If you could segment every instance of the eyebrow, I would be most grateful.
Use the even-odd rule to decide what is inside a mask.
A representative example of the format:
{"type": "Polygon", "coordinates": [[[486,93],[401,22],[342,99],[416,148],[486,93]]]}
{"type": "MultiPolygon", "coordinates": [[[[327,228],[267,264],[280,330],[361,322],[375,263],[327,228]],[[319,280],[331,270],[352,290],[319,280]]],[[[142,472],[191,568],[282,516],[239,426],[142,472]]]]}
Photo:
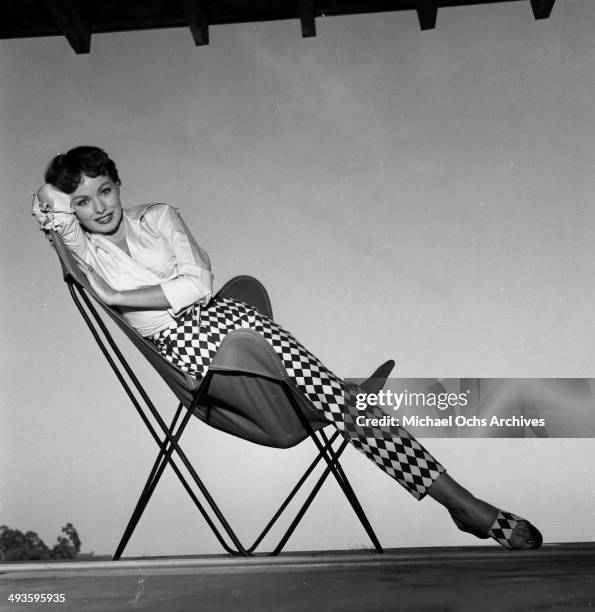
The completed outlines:
{"type": "Polygon", "coordinates": [[[104,181],[98,188],[98,192],[99,191],[105,187],[107,185],[111,184],[111,180],[107,179],[109,180],[104,181]]]}

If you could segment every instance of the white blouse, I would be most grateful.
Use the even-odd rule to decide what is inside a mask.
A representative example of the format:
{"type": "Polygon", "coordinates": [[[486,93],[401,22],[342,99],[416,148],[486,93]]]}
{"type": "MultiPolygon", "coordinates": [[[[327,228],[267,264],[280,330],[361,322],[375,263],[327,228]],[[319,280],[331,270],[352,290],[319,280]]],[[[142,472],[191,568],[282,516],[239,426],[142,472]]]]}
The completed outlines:
{"type": "Polygon", "coordinates": [[[170,326],[173,320],[195,304],[207,305],[212,296],[213,276],[208,255],[196,242],[176,208],[166,204],[146,204],[123,210],[123,222],[130,255],[101,235],[85,232],[74,215],[57,211],[52,214],[57,222],[55,228],[71,251],[94,269],[118,292],[150,286],[160,285],[171,308],[166,310],[130,309],[120,308],[122,314],[141,335],[150,336],[170,326]]]}

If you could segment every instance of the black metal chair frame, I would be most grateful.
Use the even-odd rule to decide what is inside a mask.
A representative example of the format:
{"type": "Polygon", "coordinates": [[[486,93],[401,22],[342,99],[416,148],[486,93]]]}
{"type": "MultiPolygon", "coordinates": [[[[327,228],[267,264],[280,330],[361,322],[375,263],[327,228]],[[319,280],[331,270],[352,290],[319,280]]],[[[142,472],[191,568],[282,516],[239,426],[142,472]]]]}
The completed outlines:
{"type": "Polygon", "coordinates": [[[383,549],[347,477],[338,460],[348,444],[344,439],[335,445],[340,432],[336,431],[329,438],[322,429],[315,431],[287,385],[281,381],[276,381],[282,388],[304,428],[318,449],[318,453],[257,538],[251,546],[244,546],[224,516],[179,444],[182,435],[196,407],[207,394],[213,372],[208,372],[202,381],[191,403],[182,417],[184,405],[180,402],[170,425],[166,424],[122,353],[86,291],[72,276],[66,274],[65,279],[73,300],[112,369],[158,446],[159,451],[137,503],[115,553],[113,559],[119,560],[141,517],[167,465],[169,464],[220,543],[229,554],[239,556],[251,556],[300,490],[322,459],[327,464],[275,548],[267,554],[274,557],[280,553],[298,525],[330,473],[331,472],[364,528],[377,552],[382,553],[383,549]],[[207,504],[199,500],[173,456],[174,452],[179,458],[207,504]],[[219,524],[217,525],[204,505],[209,507],[219,524]],[[158,426],[157,431],[147,414],[152,415],[158,426]]]}

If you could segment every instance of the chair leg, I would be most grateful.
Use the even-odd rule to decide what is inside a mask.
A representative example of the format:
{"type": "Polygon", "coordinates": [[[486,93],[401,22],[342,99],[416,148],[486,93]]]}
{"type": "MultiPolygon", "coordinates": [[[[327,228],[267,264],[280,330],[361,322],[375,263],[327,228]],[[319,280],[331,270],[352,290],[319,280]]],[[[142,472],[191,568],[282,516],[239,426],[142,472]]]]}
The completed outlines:
{"type": "MultiPolygon", "coordinates": [[[[155,489],[168,462],[168,456],[174,448],[170,445],[166,451],[161,450],[154,463],[142,493],[117,550],[114,556],[114,561],[119,559],[155,489]]],[[[247,554],[252,555],[258,546],[302,487],[315,468],[322,459],[322,454],[319,453],[306,470],[252,546],[246,549],[247,554]]],[[[277,546],[268,556],[275,556],[279,554],[305,514],[330,472],[328,465],[324,472],[319,478],[311,492],[277,546]]],[[[340,434],[337,430],[330,439],[325,439],[326,448],[332,449],[332,444],[340,434]]],[[[173,432],[182,407],[181,403],[169,428],[173,432]]],[[[347,443],[343,441],[343,446],[335,455],[338,459],[347,443]]],[[[174,436],[177,440],[183,432],[180,427],[174,436]]],[[[238,551],[227,548],[228,553],[238,555],[238,551]]]]}
{"type": "MultiPolygon", "coordinates": [[[[348,497],[359,519],[375,547],[378,553],[383,553],[384,552],[380,543],[360,503],[358,498],[349,481],[340,463],[337,460],[336,465],[337,471],[341,477],[345,488],[350,494],[348,497]]],[[[324,440],[326,440],[326,436],[321,429],[320,433],[324,440]]]]}
{"type": "MultiPolygon", "coordinates": [[[[267,534],[299,491],[323,457],[322,453],[319,453],[308,467],[267,525],[252,545],[245,550],[251,556],[267,534]]],[[[275,556],[279,554],[295,530],[330,473],[331,469],[327,466],[315,484],[309,495],[300,508],[294,519],[275,548],[268,556],[275,556]]],[[[167,463],[166,453],[162,451],[157,457],[146,485],[143,494],[149,492],[142,508],[146,505],[167,463]]],[[[325,448],[334,455],[334,460],[339,467],[337,460],[348,443],[344,440],[337,452],[332,449],[333,443],[340,434],[337,430],[329,439],[325,438],[325,448]]],[[[241,554],[226,547],[227,551],[232,554],[241,554]]],[[[177,414],[170,428],[173,429],[177,414]]],[[[182,432],[178,430],[176,438],[180,436],[182,432]]],[[[142,511],[137,515],[140,518],[142,511]]],[[[135,525],[133,525],[131,531],[132,532],[135,525]]],[[[171,445],[168,452],[171,452],[171,445]]],[[[214,531],[214,526],[210,526],[214,531]]]]}
{"type": "Polygon", "coordinates": [[[232,555],[246,556],[247,554],[236,535],[231,528],[208,493],[205,494],[206,488],[196,473],[192,474],[194,480],[224,528],[237,549],[232,548],[225,540],[223,536],[175,463],[172,457],[173,450],[180,449],[177,445],[188,423],[193,410],[194,403],[189,409],[175,434],[174,429],[182,404],[180,404],[165,440],[155,461],[136,508],[114,556],[114,561],[119,559],[162,475],[168,463],[172,466],[176,475],[207,523],[211,530],[225,550],[232,555]],[[170,439],[175,441],[168,445],[170,439]]]}
{"type": "MultiPolygon", "coordinates": [[[[114,561],[119,560],[147,505],[161,477],[168,462],[165,450],[161,450],[156,458],[141,494],[113,557],[114,561]]],[[[180,402],[169,429],[173,432],[183,406],[180,402]]],[[[167,437],[163,442],[164,448],[167,444],[167,437]]],[[[172,449],[171,445],[166,449],[172,449]]]]}
{"type": "MultiPolygon", "coordinates": [[[[277,546],[269,556],[276,556],[280,553],[300,522],[326,480],[331,471],[331,466],[327,466],[318,480],[312,490],[287,530],[279,542],[277,546]]],[[[335,458],[334,461],[338,461],[339,457],[343,452],[347,445],[347,441],[343,441],[335,453],[333,452],[335,458]]],[[[319,453],[318,457],[323,458],[319,453]]]]}
{"type": "MultiPolygon", "coordinates": [[[[319,453],[314,459],[298,481],[264,529],[252,545],[246,550],[251,554],[258,546],[279,518],[298,492],[302,487],[310,475],[322,459],[322,455],[319,453]]],[[[339,433],[337,430],[327,443],[328,446],[332,445],[339,433]]],[[[277,554],[279,553],[270,553],[270,555],[277,554]]],[[[322,475],[319,479],[323,479],[322,475]]]]}
{"type": "Polygon", "coordinates": [[[288,386],[284,386],[285,392],[303,426],[310,436],[323,456],[338,483],[376,549],[380,553],[384,552],[357,498],[342,469],[337,467],[332,457],[329,457],[321,441],[316,437],[315,433],[288,386]]]}

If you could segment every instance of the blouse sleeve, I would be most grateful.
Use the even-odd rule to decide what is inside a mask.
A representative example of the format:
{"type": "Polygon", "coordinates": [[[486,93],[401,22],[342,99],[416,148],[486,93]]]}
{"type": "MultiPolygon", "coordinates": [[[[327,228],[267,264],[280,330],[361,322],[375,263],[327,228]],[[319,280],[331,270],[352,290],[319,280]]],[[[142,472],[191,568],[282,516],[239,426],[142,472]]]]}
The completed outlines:
{"type": "Polygon", "coordinates": [[[75,255],[79,257],[87,263],[92,263],[92,257],[90,252],[88,239],[81,227],[74,213],[67,208],[64,203],[54,203],[56,209],[52,212],[45,212],[41,210],[39,200],[36,194],[34,194],[32,209],[32,214],[38,222],[42,230],[46,230],[53,229],[59,234],[65,244],[75,255]]]}
{"type": "Polygon", "coordinates": [[[210,260],[205,250],[199,246],[186,225],[177,209],[167,206],[162,222],[164,232],[175,255],[177,276],[170,280],[161,283],[162,290],[171,307],[170,314],[174,317],[178,316],[190,306],[196,303],[207,305],[213,294],[213,277],[210,260]]]}

